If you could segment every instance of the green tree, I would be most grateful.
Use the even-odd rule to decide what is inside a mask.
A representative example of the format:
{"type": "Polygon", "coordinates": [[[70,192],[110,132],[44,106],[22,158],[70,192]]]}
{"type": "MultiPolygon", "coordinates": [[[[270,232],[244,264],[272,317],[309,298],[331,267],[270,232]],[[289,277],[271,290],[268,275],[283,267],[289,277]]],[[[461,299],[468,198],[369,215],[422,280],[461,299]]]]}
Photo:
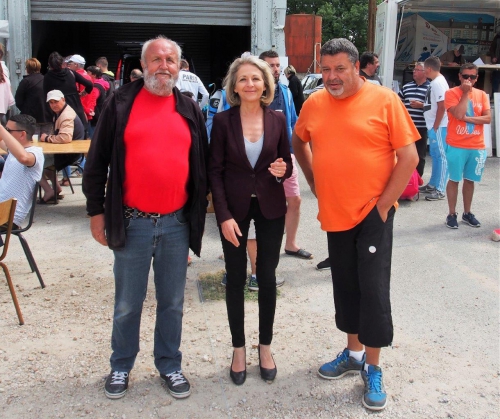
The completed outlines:
{"type": "Polygon", "coordinates": [[[333,38],[346,38],[352,41],[361,53],[366,50],[367,42],[368,12],[368,0],[288,0],[287,9],[287,14],[296,14],[300,13],[315,14],[322,17],[322,41],[323,43],[333,38]]]}

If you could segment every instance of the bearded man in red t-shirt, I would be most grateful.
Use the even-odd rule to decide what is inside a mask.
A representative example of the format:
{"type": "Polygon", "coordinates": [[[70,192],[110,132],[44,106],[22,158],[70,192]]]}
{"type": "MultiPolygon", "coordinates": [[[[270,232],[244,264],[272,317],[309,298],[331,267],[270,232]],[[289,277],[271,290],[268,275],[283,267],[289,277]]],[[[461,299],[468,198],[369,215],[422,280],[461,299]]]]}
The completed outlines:
{"type": "Polygon", "coordinates": [[[146,294],[149,270],[153,263],[157,303],[154,348],[155,365],[173,398],[184,398],[190,396],[190,384],[183,374],[181,366],[182,355],[179,350],[181,338],[184,293],[189,247],[199,256],[205,219],[207,187],[206,165],[208,144],[203,115],[195,102],[181,94],[175,86],[179,71],[181,50],[177,43],[161,36],[144,43],[141,57],[144,79],[122,86],[106,103],[97,124],[84,172],[83,189],[86,196],[92,235],[100,244],[109,246],[114,252],[115,302],[112,338],[111,372],[105,382],[105,394],[109,399],[123,398],[128,388],[129,375],[139,351],[139,333],[142,308],[146,294]]]}

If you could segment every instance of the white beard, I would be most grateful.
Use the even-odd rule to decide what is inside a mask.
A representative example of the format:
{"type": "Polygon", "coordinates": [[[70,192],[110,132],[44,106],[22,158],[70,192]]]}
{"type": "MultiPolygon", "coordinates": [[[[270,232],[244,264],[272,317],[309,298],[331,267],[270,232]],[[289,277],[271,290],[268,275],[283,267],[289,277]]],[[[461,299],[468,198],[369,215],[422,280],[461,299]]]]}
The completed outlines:
{"type": "Polygon", "coordinates": [[[161,96],[169,96],[172,92],[173,89],[176,84],[178,76],[174,76],[167,71],[164,73],[170,74],[172,78],[168,79],[158,79],[156,76],[157,73],[162,73],[162,71],[159,71],[154,74],[150,74],[148,70],[144,68],[143,75],[145,88],[150,92],[156,95],[161,96]]]}

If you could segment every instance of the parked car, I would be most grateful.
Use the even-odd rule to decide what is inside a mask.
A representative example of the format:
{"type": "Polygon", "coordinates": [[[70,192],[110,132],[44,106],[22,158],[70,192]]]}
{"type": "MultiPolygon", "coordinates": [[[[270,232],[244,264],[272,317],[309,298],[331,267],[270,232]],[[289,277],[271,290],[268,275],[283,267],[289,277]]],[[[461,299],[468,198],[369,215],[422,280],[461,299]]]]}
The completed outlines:
{"type": "MultiPolygon", "coordinates": [[[[142,72],[141,61],[140,63],[142,48],[144,42],[136,41],[119,41],[117,44],[121,51],[120,57],[115,74],[115,87],[118,88],[121,86],[130,82],[130,73],[135,69],[140,69],[142,72]]],[[[194,73],[195,71],[194,63],[190,57],[183,53],[182,57],[188,61],[190,67],[190,71],[194,73]]],[[[182,44],[179,45],[183,48],[182,44]]]]}
{"type": "Polygon", "coordinates": [[[312,73],[305,76],[302,81],[302,85],[303,89],[304,99],[307,99],[314,91],[318,90],[323,87],[323,85],[322,74],[312,73]]]}

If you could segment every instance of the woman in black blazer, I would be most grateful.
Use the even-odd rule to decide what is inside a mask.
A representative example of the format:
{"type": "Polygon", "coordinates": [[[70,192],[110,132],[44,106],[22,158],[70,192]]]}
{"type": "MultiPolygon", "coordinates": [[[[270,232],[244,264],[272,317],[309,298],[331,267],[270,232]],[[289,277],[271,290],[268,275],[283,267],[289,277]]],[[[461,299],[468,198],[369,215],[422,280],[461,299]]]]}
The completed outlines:
{"type": "Polygon", "coordinates": [[[291,175],[292,167],[285,116],[267,108],[274,98],[274,79],[267,63],[253,56],[237,59],[232,63],[224,82],[228,101],[232,108],[214,116],[211,136],[209,170],[209,177],[217,221],[219,225],[227,273],[226,302],[234,352],[229,375],[236,385],[243,384],[246,378],[246,361],[244,319],[244,290],[247,273],[246,243],[250,221],[255,220],[257,247],[257,276],[259,280],[258,302],[259,306],[259,362],[261,377],[268,382],[274,380],[277,370],[270,348],[272,339],[276,300],[276,272],[283,235],[286,210],[286,202],[282,181],[291,175]]]}

